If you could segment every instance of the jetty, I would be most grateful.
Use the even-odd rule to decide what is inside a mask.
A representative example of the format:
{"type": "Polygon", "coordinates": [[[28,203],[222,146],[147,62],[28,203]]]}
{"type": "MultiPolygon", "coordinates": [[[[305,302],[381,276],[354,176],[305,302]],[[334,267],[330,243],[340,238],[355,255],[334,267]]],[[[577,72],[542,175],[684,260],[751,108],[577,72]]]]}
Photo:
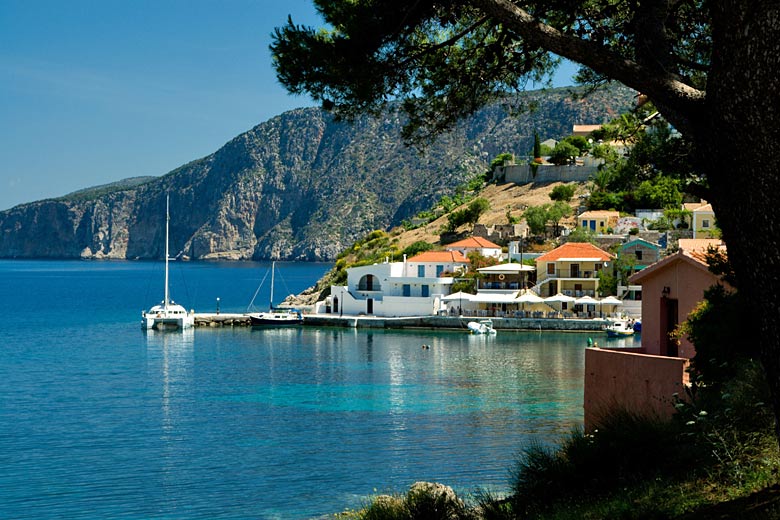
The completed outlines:
{"type": "MultiPolygon", "coordinates": [[[[467,323],[479,318],[464,316],[436,316],[390,317],[318,314],[303,314],[304,326],[377,329],[426,329],[467,330],[467,323]]],[[[497,330],[596,331],[602,330],[609,320],[600,318],[589,319],[575,318],[532,318],[492,317],[493,327],[497,330]]],[[[195,327],[249,327],[251,323],[248,314],[230,313],[195,313],[195,327]]]]}

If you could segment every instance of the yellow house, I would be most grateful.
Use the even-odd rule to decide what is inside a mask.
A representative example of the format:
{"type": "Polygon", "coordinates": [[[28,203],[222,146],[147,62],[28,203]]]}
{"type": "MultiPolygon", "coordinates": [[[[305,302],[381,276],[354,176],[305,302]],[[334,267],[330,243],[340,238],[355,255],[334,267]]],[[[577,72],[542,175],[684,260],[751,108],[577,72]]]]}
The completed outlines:
{"type": "Polygon", "coordinates": [[[598,275],[600,270],[608,267],[614,259],[613,255],[589,243],[570,242],[562,245],[536,259],[537,271],[537,285],[541,296],[552,296],[558,293],[562,293],[570,296],[579,297],[587,295],[593,297],[597,295],[599,280],[598,275]]]}
{"type": "Polygon", "coordinates": [[[692,215],[692,224],[694,236],[694,239],[701,239],[714,238],[720,235],[715,222],[715,214],[711,204],[706,204],[693,210],[692,215]]]}
{"type": "Polygon", "coordinates": [[[606,233],[608,228],[615,228],[620,217],[619,211],[598,210],[596,211],[588,211],[584,212],[577,217],[577,226],[581,228],[599,233],[606,233]]]}

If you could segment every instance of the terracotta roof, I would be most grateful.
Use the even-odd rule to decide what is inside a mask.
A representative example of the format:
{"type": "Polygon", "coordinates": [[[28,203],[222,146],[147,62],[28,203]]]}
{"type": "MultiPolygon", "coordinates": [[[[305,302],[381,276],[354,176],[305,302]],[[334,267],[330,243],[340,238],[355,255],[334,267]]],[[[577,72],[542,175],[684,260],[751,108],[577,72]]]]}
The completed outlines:
{"type": "Polygon", "coordinates": [[[694,213],[699,212],[713,212],[714,214],[714,211],[711,204],[706,204],[698,207],[694,209],[693,210],[694,213]]]}
{"type": "Polygon", "coordinates": [[[470,237],[447,245],[447,249],[454,248],[486,248],[501,249],[501,246],[497,245],[486,239],[481,237],[470,237]]]}
{"type": "Polygon", "coordinates": [[[590,243],[571,242],[562,245],[555,249],[537,258],[535,262],[552,262],[564,259],[593,259],[601,261],[608,261],[613,260],[614,256],[590,243]]]}
{"type": "Polygon", "coordinates": [[[703,200],[699,202],[689,203],[684,203],[683,205],[683,209],[690,211],[692,211],[708,204],[705,200],[703,200]]]}
{"type": "Polygon", "coordinates": [[[725,244],[719,239],[679,239],[679,249],[688,252],[693,252],[697,251],[706,252],[710,247],[721,248],[725,248],[725,244]]]}
{"type": "Polygon", "coordinates": [[[414,257],[407,259],[407,262],[429,263],[434,262],[459,263],[470,263],[470,260],[458,251],[427,251],[414,256],[414,257]]]}
{"type": "Polygon", "coordinates": [[[590,133],[594,131],[602,128],[602,125],[598,124],[593,125],[573,125],[572,134],[580,133],[590,133]]]}
{"type": "Polygon", "coordinates": [[[619,211],[599,210],[594,210],[592,211],[587,211],[580,214],[578,218],[608,217],[617,216],[619,217],[619,211]]]}

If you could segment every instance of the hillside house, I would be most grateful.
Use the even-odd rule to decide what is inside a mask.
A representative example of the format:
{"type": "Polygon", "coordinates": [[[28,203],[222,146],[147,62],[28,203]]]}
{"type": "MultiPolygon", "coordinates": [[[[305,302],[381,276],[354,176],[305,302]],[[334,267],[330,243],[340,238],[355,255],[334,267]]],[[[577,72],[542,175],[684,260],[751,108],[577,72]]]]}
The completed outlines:
{"type": "Polygon", "coordinates": [[[655,263],[660,259],[661,251],[660,245],[648,241],[640,238],[635,238],[619,246],[618,257],[626,260],[630,267],[628,274],[631,275],[655,263]]]}
{"type": "Polygon", "coordinates": [[[596,211],[586,211],[577,216],[577,226],[584,229],[599,233],[607,233],[607,229],[613,229],[617,226],[620,215],[617,211],[600,210],[596,211]]]}
{"type": "Polygon", "coordinates": [[[715,214],[711,204],[706,204],[693,210],[692,217],[693,239],[706,239],[716,237],[719,233],[715,221],[715,214]]]}
{"type": "Polygon", "coordinates": [[[347,268],[347,284],[343,286],[331,286],[331,294],[326,305],[331,314],[390,316],[424,316],[437,314],[443,307],[441,298],[449,294],[456,275],[468,269],[469,260],[458,252],[428,251],[402,262],[387,262],[379,264],[347,268]]]}
{"type": "Polygon", "coordinates": [[[501,246],[498,245],[482,237],[470,237],[465,239],[446,245],[444,250],[452,252],[459,252],[462,256],[467,257],[470,252],[477,252],[486,257],[500,258],[502,251],[501,246]]]}
{"type": "Polygon", "coordinates": [[[540,256],[536,259],[537,283],[537,292],[542,296],[552,296],[558,293],[579,297],[588,295],[593,297],[597,295],[599,281],[598,276],[599,271],[607,267],[614,259],[613,255],[589,243],[571,242],[564,244],[553,250],[540,256]]]}

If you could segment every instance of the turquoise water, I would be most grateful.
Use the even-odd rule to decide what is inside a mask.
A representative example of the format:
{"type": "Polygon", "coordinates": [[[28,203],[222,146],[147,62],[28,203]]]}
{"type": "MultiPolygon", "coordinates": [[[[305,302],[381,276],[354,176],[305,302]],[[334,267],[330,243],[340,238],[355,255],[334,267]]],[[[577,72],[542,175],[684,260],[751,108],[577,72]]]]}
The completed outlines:
{"type": "MultiPolygon", "coordinates": [[[[4,349],[0,364],[0,518],[231,518],[288,519],[310,518],[360,506],[371,494],[404,490],[416,480],[440,481],[466,493],[480,487],[504,490],[516,451],[533,436],[552,443],[582,421],[582,386],[585,334],[500,333],[494,338],[439,331],[392,332],[345,329],[198,329],[182,333],[147,333],[140,331],[140,310],[161,299],[162,269],[158,263],[0,261],[0,335],[4,349]]],[[[197,311],[213,311],[219,296],[222,311],[244,311],[268,265],[186,263],[172,267],[173,297],[197,311]]],[[[310,286],[330,266],[323,264],[279,264],[281,295],[310,286]]],[[[266,303],[265,285],[256,301],[266,303]]]]}

